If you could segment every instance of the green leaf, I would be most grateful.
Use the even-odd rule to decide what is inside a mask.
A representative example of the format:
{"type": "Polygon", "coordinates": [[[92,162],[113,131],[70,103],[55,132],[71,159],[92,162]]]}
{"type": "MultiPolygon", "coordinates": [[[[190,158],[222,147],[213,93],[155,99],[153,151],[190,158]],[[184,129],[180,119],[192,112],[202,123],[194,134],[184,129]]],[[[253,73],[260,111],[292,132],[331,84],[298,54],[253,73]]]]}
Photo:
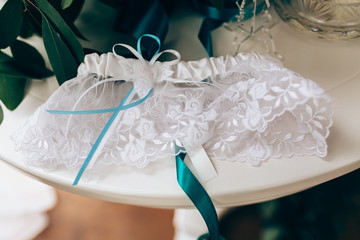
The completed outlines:
{"type": "Polygon", "coordinates": [[[55,74],[60,85],[67,80],[72,78],[76,76],[77,72],[77,68],[78,66],[66,45],[61,39],[55,31],[48,20],[43,16],[42,19],[42,23],[43,39],[46,51],[47,51],[50,62],[53,68],[55,74]]]}
{"type": "Polygon", "coordinates": [[[13,60],[9,60],[11,61],[1,62],[0,65],[0,74],[10,77],[19,78],[28,78],[28,76],[27,76],[22,73],[17,69],[13,60]]]}
{"type": "Polygon", "coordinates": [[[24,92],[26,83],[25,79],[9,77],[10,76],[5,76],[4,74],[0,74],[0,99],[9,110],[14,110],[21,102],[24,96],[24,92]]]}
{"type": "Polygon", "coordinates": [[[12,44],[20,33],[23,16],[23,12],[22,1],[18,0],[8,0],[3,7],[0,12],[0,48],[5,48],[12,44]]]}
{"type": "Polygon", "coordinates": [[[36,79],[45,78],[53,75],[53,73],[49,70],[43,67],[42,67],[35,65],[27,64],[29,65],[23,65],[18,63],[14,60],[9,60],[11,61],[1,62],[0,65],[0,74],[2,74],[9,77],[20,78],[24,78],[29,79],[27,78],[36,79]]]}
{"type": "MultiPolygon", "coordinates": [[[[72,3],[70,7],[64,10],[61,9],[61,0],[49,0],[49,2],[59,14],[64,21],[65,21],[68,26],[77,37],[84,40],[87,40],[77,28],[73,22],[78,15],[83,5],[84,0],[77,0],[72,3]]],[[[41,16],[42,12],[38,12],[40,11],[32,5],[25,1],[27,10],[24,14],[25,23],[26,21],[30,26],[30,30],[41,36],[41,16]]]]}
{"type": "Polygon", "coordinates": [[[64,9],[63,10],[61,5],[62,0],[47,0],[56,10],[69,25],[70,22],[74,22],[75,20],[79,15],[84,4],[85,0],[77,0],[75,1],[73,0],[71,4],[68,8],[64,9]]]}
{"type": "Polygon", "coordinates": [[[1,51],[0,52],[0,63],[11,60],[11,57],[1,51]]]}
{"type": "Polygon", "coordinates": [[[84,56],[83,48],[77,39],[74,33],[61,16],[51,4],[46,0],[35,0],[37,6],[41,9],[54,25],[57,28],[58,32],[64,40],[70,52],[74,57],[75,60],[78,65],[83,62],[84,56]]]}
{"type": "Polygon", "coordinates": [[[31,5],[26,2],[26,9],[27,9],[24,13],[24,22],[27,22],[31,31],[40,36],[41,36],[41,14],[40,14],[38,9],[37,9],[32,5],[31,5]]]}
{"type": "MultiPolygon", "coordinates": [[[[24,39],[31,37],[34,33],[33,26],[31,25],[31,21],[28,21],[28,17],[27,19],[26,14],[25,12],[23,15],[23,19],[20,33],[19,34],[20,37],[24,39]]],[[[26,10],[28,11],[28,9],[26,10]]]]}
{"type": "Polygon", "coordinates": [[[62,9],[66,9],[67,8],[72,4],[73,0],[61,0],[61,5],[62,9]]]}
{"type": "Polygon", "coordinates": [[[22,41],[17,40],[10,46],[13,57],[14,58],[19,62],[22,63],[30,63],[41,66],[45,67],[45,62],[42,56],[41,55],[35,48],[28,44],[22,41]]]}
{"type": "Polygon", "coordinates": [[[0,51],[0,74],[3,74],[9,77],[18,78],[45,78],[50,76],[54,74],[49,70],[42,66],[41,66],[34,64],[30,61],[30,63],[28,62],[19,62],[4,53],[0,51]]]}
{"type": "Polygon", "coordinates": [[[0,62],[0,74],[3,74],[9,77],[20,78],[32,78],[32,76],[29,76],[20,71],[20,70],[15,62],[15,60],[5,54],[0,54],[0,59],[3,58],[3,62],[1,59],[0,62]],[[4,61],[7,57],[9,60],[4,61]]]}
{"type": "Polygon", "coordinates": [[[2,123],[4,116],[3,111],[1,105],[0,106],[0,125],[2,123]]]}
{"type": "Polygon", "coordinates": [[[34,48],[30,45],[24,42],[18,40],[10,46],[15,62],[14,61],[15,66],[20,72],[24,74],[30,78],[34,78],[39,79],[49,77],[54,73],[45,67],[45,62],[39,52],[34,48]]]}

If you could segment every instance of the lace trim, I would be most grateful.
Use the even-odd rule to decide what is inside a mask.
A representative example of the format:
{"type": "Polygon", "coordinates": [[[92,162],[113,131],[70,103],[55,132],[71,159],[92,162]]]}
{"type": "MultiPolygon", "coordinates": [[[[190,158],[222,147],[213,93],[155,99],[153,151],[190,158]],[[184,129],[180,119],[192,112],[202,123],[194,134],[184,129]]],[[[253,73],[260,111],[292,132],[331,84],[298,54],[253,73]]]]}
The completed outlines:
{"type": "MultiPolygon", "coordinates": [[[[98,162],[108,165],[126,163],[141,168],[153,161],[175,155],[175,144],[182,145],[188,150],[200,145],[204,147],[209,156],[221,160],[246,162],[252,165],[257,165],[270,158],[289,157],[295,155],[315,155],[323,158],[327,152],[326,138],[329,134],[329,129],[332,124],[333,108],[333,101],[317,84],[269,60],[252,58],[238,63],[224,74],[209,79],[211,83],[174,84],[166,82],[155,86],[152,95],[142,104],[125,111],[120,122],[101,151],[98,162]]],[[[94,74],[82,77],[78,77],[63,84],[44,105],[40,107],[24,126],[13,135],[17,150],[22,150],[27,162],[33,165],[45,168],[53,168],[63,164],[68,168],[77,167],[83,163],[95,140],[111,114],[79,115],[53,115],[44,111],[47,109],[70,110],[79,97],[89,87],[102,79],[94,74]]],[[[110,108],[116,106],[131,87],[130,83],[118,82],[111,82],[100,85],[83,97],[76,110],[110,108]]]]}

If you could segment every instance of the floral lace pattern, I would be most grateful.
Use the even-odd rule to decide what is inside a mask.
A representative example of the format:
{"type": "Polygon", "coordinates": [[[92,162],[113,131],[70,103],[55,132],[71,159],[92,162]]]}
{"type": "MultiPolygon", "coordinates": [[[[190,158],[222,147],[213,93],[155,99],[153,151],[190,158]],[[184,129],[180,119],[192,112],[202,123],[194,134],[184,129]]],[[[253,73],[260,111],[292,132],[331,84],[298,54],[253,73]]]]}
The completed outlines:
{"type": "MultiPolygon", "coordinates": [[[[209,77],[211,82],[184,83],[163,82],[154,86],[152,94],[144,103],[123,111],[118,116],[120,120],[101,149],[97,162],[109,165],[125,163],[142,167],[155,160],[176,155],[175,145],[184,146],[187,151],[202,145],[210,157],[220,160],[246,162],[252,165],[258,165],[269,158],[288,157],[295,155],[316,155],[323,158],[327,152],[326,138],[332,123],[333,101],[317,84],[262,56],[240,61],[223,74],[209,77]]],[[[71,110],[83,92],[93,85],[103,80],[101,76],[90,74],[72,79],[61,86],[13,136],[17,150],[24,152],[25,160],[30,164],[46,168],[53,168],[64,164],[67,168],[77,167],[83,163],[92,146],[112,113],[84,115],[53,115],[44,110],[71,110]]],[[[132,86],[129,82],[117,81],[101,84],[87,93],[76,106],[76,110],[86,110],[116,107],[132,86]]]]}

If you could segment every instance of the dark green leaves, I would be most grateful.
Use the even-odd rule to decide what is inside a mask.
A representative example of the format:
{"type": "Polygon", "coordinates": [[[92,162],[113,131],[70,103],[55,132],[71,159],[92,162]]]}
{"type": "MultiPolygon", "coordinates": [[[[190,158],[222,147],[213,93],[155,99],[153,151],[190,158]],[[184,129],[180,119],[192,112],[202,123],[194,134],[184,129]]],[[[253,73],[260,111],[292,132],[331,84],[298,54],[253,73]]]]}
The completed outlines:
{"type": "MultiPolygon", "coordinates": [[[[35,0],[35,1],[37,5],[43,12],[46,16],[47,21],[48,20],[56,26],[56,30],[64,41],[67,47],[73,56],[78,65],[79,64],[83,61],[84,57],[84,54],[83,49],[72,30],[52,5],[46,0],[35,0]]],[[[44,22],[43,20],[43,24],[44,26],[44,22]]],[[[44,15],[43,18],[44,20],[44,15]]]]}
{"type": "Polygon", "coordinates": [[[44,44],[51,64],[58,81],[60,85],[70,78],[76,77],[78,65],[83,61],[84,57],[83,49],[72,30],[53,6],[46,0],[35,0],[35,1],[41,12],[42,16],[42,31],[44,44]]]}
{"type": "Polygon", "coordinates": [[[11,49],[14,59],[4,53],[0,51],[0,73],[10,77],[21,78],[45,78],[54,74],[51,71],[47,69],[41,55],[31,46],[21,41],[17,41],[11,45],[11,49]]]}
{"type": "Polygon", "coordinates": [[[50,77],[53,73],[45,67],[45,63],[42,57],[37,50],[28,44],[24,42],[20,41],[16,41],[15,43],[11,45],[11,51],[15,60],[16,66],[19,71],[26,75],[30,78],[34,78],[38,79],[50,77]]]}
{"type": "Polygon", "coordinates": [[[62,9],[66,9],[67,8],[72,4],[73,0],[61,0],[61,5],[62,9]]]}
{"type": "Polygon", "coordinates": [[[25,78],[30,77],[19,71],[19,70],[16,62],[12,59],[11,60],[0,63],[0,74],[3,74],[10,77],[21,78],[25,78]]]}
{"type": "MultiPolygon", "coordinates": [[[[18,78],[25,78],[26,76],[17,69],[16,64],[13,58],[12,58],[0,51],[0,74],[2,74],[6,76],[18,78]]],[[[0,86],[1,88],[1,83],[0,86]]]]}
{"type": "Polygon", "coordinates": [[[20,104],[24,96],[24,92],[26,81],[25,79],[11,77],[0,73],[0,99],[8,109],[13,110],[20,104]]]}
{"type": "Polygon", "coordinates": [[[0,99],[8,109],[13,110],[20,104],[24,96],[24,92],[27,78],[43,78],[48,77],[52,75],[51,71],[45,68],[45,63],[40,54],[31,46],[21,41],[17,41],[11,45],[11,50],[13,54],[13,58],[0,51],[0,99]]]}
{"type": "Polygon", "coordinates": [[[42,21],[42,27],[44,44],[50,61],[58,81],[60,85],[67,80],[76,76],[77,72],[77,68],[78,64],[75,61],[69,50],[51,25],[49,21],[43,16],[42,21]]]}
{"type": "MultiPolygon", "coordinates": [[[[18,36],[25,38],[31,36],[34,32],[40,35],[42,34],[46,52],[60,85],[67,80],[76,76],[78,65],[83,62],[84,56],[83,49],[75,35],[82,37],[81,33],[77,30],[73,22],[80,11],[84,0],[80,0],[76,1],[72,0],[7,0],[0,12],[0,49],[10,47],[12,58],[0,50],[0,99],[8,109],[13,110],[19,105],[23,98],[26,84],[26,79],[30,78],[35,79],[46,78],[54,74],[46,68],[45,63],[42,57],[36,49],[24,42],[17,40],[18,36]]],[[[3,116],[3,112],[0,106],[0,123],[2,122],[3,116]]]]}
{"type": "Polygon", "coordinates": [[[4,116],[3,111],[1,105],[0,106],[0,125],[2,123],[4,116]]]}
{"type": "Polygon", "coordinates": [[[23,10],[22,1],[18,0],[8,0],[3,7],[0,12],[0,49],[5,48],[12,44],[16,39],[19,34],[20,34],[23,16],[23,10]]]}
{"type": "MultiPolygon", "coordinates": [[[[8,109],[13,110],[19,105],[23,98],[26,81],[24,78],[25,76],[18,71],[15,66],[14,61],[12,58],[0,51],[0,99],[8,109]]],[[[0,124],[1,122],[3,120],[0,120],[0,124]]],[[[0,111],[2,112],[2,108],[0,111]]]]}
{"type": "Polygon", "coordinates": [[[3,62],[7,61],[11,59],[11,57],[10,57],[4,53],[0,51],[0,64],[3,62]]]}
{"type": "Polygon", "coordinates": [[[11,51],[13,56],[17,61],[21,61],[23,63],[29,63],[45,67],[45,62],[42,57],[37,50],[28,44],[24,42],[20,41],[15,41],[15,43],[11,45],[11,51]]]}

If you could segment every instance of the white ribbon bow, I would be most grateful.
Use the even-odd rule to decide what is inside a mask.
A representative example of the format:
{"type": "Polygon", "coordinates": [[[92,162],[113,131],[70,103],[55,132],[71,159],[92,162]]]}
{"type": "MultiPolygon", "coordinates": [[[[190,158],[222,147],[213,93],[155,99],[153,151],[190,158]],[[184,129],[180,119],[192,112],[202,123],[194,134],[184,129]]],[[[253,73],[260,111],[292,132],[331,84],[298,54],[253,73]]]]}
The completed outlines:
{"type": "Polygon", "coordinates": [[[123,64],[127,64],[127,66],[131,71],[132,75],[130,79],[126,79],[126,81],[133,82],[134,89],[140,98],[142,98],[148,94],[150,90],[157,84],[160,84],[166,81],[176,82],[170,76],[175,72],[171,70],[170,71],[169,66],[175,65],[179,63],[181,58],[180,53],[173,49],[163,51],[158,53],[149,61],[145,60],[140,53],[130,46],[126,44],[119,44],[114,45],[112,50],[117,59],[123,64]],[[138,59],[128,59],[123,57],[115,52],[115,46],[121,46],[126,48],[132,52],[138,59]],[[160,56],[165,53],[170,53],[174,55],[177,59],[170,61],[166,62],[162,62],[156,61],[160,56]]]}

